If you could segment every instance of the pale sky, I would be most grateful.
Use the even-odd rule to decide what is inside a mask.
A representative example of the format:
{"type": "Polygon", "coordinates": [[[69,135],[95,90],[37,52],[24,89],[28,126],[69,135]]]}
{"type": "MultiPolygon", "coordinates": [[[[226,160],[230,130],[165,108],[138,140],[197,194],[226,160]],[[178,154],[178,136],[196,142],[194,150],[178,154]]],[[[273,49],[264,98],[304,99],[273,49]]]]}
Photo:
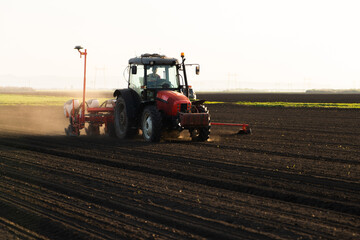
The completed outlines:
{"type": "Polygon", "coordinates": [[[285,0],[264,0],[244,1],[238,0],[204,1],[185,0],[181,1],[157,0],[148,1],[142,0],[123,1],[119,0],[88,1],[68,0],[0,0],[0,86],[28,86],[36,88],[82,88],[83,58],[73,49],[75,45],[81,45],[88,50],[88,86],[98,88],[121,88],[127,86],[122,74],[130,58],[146,53],[159,53],[180,59],[180,53],[184,51],[188,63],[199,63],[201,67],[200,75],[193,74],[195,70],[190,68],[189,82],[198,90],[219,90],[239,88],[273,89],[346,88],[360,88],[360,1],[338,0],[301,0],[297,1],[285,0]]]}

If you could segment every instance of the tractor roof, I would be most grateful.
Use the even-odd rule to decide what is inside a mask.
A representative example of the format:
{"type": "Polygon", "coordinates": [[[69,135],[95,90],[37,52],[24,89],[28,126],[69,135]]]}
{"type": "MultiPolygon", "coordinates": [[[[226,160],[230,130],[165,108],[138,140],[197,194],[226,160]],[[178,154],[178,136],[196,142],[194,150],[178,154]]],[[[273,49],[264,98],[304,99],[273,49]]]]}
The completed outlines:
{"type": "Polygon", "coordinates": [[[141,57],[138,57],[132,58],[129,60],[129,64],[133,64],[152,65],[154,64],[159,65],[174,65],[178,64],[178,60],[174,58],[169,58],[164,55],[154,54],[142,54],[141,57]]]}

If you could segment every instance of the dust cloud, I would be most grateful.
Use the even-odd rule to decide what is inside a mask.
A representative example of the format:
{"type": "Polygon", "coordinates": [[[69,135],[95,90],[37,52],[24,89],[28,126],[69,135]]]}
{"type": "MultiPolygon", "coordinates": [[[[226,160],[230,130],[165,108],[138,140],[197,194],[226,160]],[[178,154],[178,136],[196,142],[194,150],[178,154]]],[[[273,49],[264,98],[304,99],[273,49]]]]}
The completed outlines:
{"type": "Polygon", "coordinates": [[[19,134],[50,135],[64,135],[64,128],[68,126],[70,120],[63,115],[63,106],[0,106],[0,129],[3,131],[15,132],[19,134]]]}
{"type": "Polygon", "coordinates": [[[231,141],[234,137],[235,136],[240,136],[237,134],[240,129],[239,127],[227,126],[212,126],[211,129],[211,133],[208,142],[212,142],[231,141]]]}
{"type": "MultiPolygon", "coordinates": [[[[51,136],[60,135],[65,135],[64,129],[69,125],[69,119],[64,116],[63,107],[61,106],[0,106],[0,130],[20,134],[45,135],[51,136]]],[[[237,129],[232,127],[228,128],[212,126],[209,142],[218,142],[225,139],[231,135],[236,135],[237,129]]],[[[191,141],[189,132],[186,130],[180,133],[176,131],[164,134],[163,138],[168,140],[191,141]]],[[[105,133],[103,127],[101,129],[101,134],[105,133]]],[[[81,134],[85,134],[84,130],[81,130],[81,134]]]]}

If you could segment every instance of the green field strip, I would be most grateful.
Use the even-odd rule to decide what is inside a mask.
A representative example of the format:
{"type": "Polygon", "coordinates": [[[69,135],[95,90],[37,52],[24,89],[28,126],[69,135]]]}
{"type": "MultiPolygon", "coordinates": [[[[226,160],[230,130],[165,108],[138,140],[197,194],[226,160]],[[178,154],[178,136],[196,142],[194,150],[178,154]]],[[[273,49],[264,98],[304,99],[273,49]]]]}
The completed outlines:
{"type": "Polygon", "coordinates": [[[360,108],[360,103],[313,103],[293,102],[245,102],[242,101],[234,103],[238,105],[249,106],[270,107],[283,107],[302,108],[360,108]]]}
{"type": "Polygon", "coordinates": [[[205,104],[229,104],[232,102],[228,102],[214,101],[205,101],[204,105],[205,104]]]}
{"type": "Polygon", "coordinates": [[[267,107],[282,107],[303,108],[339,108],[356,109],[360,108],[360,103],[314,103],[292,102],[251,102],[247,101],[233,102],[228,102],[210,101],[206,101],[205,104],[235,104],[245,106],[267,107]]]}
{"type": "MultiPolygon", "coordinates": [[[[63,106],[65,102],[73,98],[65,96],[47,96],[24,94],[0,94],[0,105],[19,105],[42,106],[63,106]]],[[[205,104],[234,104],[244,106],[269,107],[281,107],[304,108],[331,108],[360,109],[360,103],[314,103],[292,102],[255,102],[245,101],[233,102],[211,101],[206,101],[205,104]]],[[[100,104],[107,100],[106,98],[98,98],[100,104]]],[[[82,98],[75,98],[80,100],[78,101],[82,102],[82,98]]]]}
{"type": "MultiPolygon", "coordinates": [[[[0,105],[18,105],[39,106],[63,106],[65,102],[74,98],[71,97],[63,96],[43,96],[31,95],[9,94],[0,94],[0,105]]],[[[105,98],[98,98],[100,104],[106,100],[105,98]]],[[[73,99],[78,99],[81,103],[82,102],[82,98],[75,98],[73,99]]]]}

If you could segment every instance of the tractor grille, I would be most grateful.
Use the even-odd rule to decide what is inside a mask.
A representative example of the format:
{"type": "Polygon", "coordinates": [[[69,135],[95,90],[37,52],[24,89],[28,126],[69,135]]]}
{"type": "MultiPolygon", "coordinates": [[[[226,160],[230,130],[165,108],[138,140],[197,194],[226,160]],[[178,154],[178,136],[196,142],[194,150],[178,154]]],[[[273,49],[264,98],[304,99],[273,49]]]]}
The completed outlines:
{"type": "Polygon", "coordinates": [[[189,104],[185,103],[182,103],[180,106],[180,112],[187,112],[187,105],[189,104]]]}

